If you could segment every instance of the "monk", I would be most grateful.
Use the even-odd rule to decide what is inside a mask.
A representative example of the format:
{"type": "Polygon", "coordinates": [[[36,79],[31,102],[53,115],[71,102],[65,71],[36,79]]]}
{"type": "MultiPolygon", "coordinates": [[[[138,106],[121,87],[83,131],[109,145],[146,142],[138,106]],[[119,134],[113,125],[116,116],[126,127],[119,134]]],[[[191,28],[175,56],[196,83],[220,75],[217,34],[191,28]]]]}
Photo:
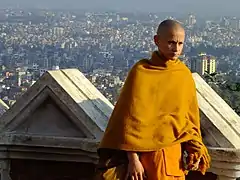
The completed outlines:
{"type": "Polygon", "coordinates": [[[159,26],[154,39],[157,49],[152,55],[151,59],[143,59],[139,61],[133,66],[128,75],[119,98],[113,111],[98,150],[99,160],[95,180],[141,180],[145,179],[152,180],[184,180],[187,173],[192,170],[201,171],[203,175],[209,167],[210,159],[207,149],[203,143],[200,128],[200,118],[195,85],[191,72],[178,58],[182,52],[185,36],[185,32],[181,24],[173,20],[165,20],[159,26]]]}

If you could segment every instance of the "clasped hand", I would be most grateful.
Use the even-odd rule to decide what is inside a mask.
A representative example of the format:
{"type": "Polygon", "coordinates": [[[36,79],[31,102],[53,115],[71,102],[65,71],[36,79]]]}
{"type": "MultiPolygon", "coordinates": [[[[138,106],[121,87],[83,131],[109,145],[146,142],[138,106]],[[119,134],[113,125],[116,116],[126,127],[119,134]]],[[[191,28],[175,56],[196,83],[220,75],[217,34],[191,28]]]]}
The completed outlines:
{"type": "Polygon", "coordinates": [[[128,167],[127,173],[125,179],[126,180],[144,180],[145,178],[144,169],[142,164],[139,159],[135,159],[135,160],[129,162],[128,167]]]}

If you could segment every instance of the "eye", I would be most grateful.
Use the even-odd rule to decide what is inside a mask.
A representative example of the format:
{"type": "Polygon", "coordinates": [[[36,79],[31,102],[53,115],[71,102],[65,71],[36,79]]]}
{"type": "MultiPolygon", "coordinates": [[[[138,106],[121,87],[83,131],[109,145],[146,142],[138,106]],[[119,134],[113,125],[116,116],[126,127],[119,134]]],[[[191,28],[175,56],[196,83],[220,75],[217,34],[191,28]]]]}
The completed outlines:
{"type": "Polygon", "coordinates": [[[183,45],[183,42],[178,42],[172,41],[168,41],[168,44],[173,45],[179,44],[177,45],[183,45]]]}
{"type": "Polygon", "coordinates": [[[168,41],[169,44],[176,44],[176,42],[174,41],[168,41]]]}

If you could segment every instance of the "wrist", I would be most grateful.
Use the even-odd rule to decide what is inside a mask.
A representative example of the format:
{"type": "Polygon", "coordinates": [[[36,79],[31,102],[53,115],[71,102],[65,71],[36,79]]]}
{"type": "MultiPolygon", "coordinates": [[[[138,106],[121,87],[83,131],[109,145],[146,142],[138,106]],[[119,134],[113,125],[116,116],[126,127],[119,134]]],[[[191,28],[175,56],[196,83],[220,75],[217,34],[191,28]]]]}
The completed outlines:
{"type": "Polygon", "coordinates": [[[131,162],[140,160],[139,159],[138,154],[135,152],[127,152],[128,160],[131,162]]]}

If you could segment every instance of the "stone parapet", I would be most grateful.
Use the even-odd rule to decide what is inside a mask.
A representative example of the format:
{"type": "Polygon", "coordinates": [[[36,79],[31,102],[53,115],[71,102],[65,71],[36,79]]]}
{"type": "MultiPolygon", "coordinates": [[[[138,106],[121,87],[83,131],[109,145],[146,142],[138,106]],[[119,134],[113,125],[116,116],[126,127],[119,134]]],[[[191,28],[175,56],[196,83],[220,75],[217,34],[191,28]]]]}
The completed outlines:
{"type": "Polygon", "coordinates": [[[209,147],[209,152],[212,159],[211,166],[212,167],[208,170],[211,172],[217,175],[218,176],[218,180],[235,180],[240,177],[240,149],[228,148],[217,148],[209,147]]]}

